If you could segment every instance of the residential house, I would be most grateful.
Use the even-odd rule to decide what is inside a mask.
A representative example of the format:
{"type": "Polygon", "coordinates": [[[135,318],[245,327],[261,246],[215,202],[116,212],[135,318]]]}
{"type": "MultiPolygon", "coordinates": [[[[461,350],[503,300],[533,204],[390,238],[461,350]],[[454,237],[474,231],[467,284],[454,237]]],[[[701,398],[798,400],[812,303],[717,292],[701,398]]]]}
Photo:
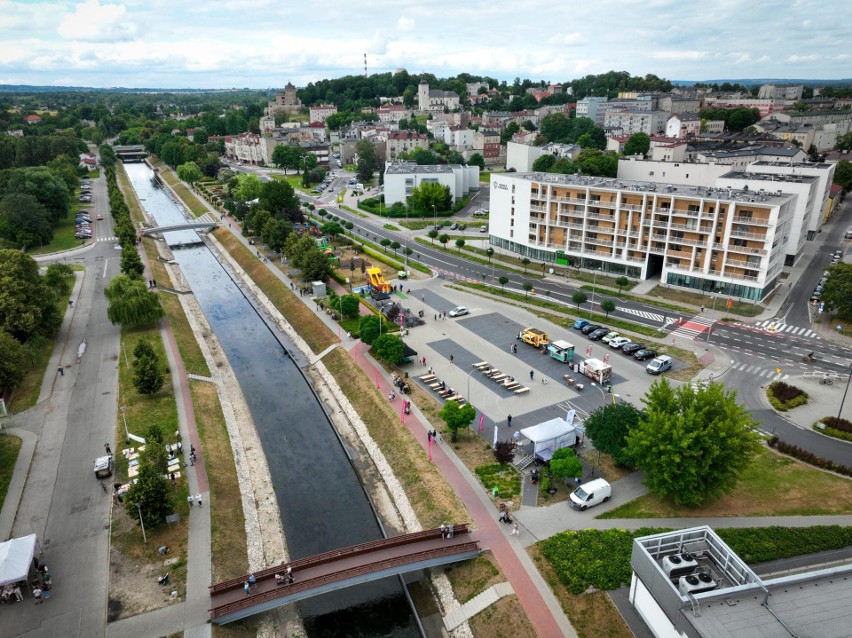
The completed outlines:
{"type": "Polygon", "coordinates": [[[448,187],[453,200],[457,201],[472,192],[479,190],[479,167],[475,166],[447,165],[418,165],[412,162],[388,162],[385,167],[384,176],[384,184],[385,204],[390,206],[398,202],[405,203],[413,190],[424,183],[438,183],[448,187]]]}
{"type": "Polygon", "coordinates": [[[329,116],[337,113],[337,107],[334,105],[321,104],[309,107],[309,123],[324,123],[329,116]]]}
{"type": "Polygon", "coordinates": [[[424,134],[408,131],[400,131],[402,132],[392,133],[387,136],[386,153],[387,160],[391,162],[397,159],[400,153],[407,153],[419,148],[424,149],[428,149],[428,137],[424,134]]]}
{"type": "Polygon", "coordinates": [[[668,120],[665,127],[665,133],[667,137],[682,139],[693,136],[699,133],[701,128],[701,120],[696,114],[690,113],[673,114],[668,120]]]}

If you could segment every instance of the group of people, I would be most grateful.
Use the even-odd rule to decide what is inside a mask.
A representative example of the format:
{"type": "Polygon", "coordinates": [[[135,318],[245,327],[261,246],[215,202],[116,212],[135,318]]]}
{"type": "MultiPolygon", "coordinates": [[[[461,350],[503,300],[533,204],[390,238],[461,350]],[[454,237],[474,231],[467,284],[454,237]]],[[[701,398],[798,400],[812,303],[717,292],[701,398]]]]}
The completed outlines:
{"type": "MultiPolygon", "coordinates": [[[[277,585],[293,584],[295,579],[294,579],[292,567],[288,565],[284,573],[279,573],[273,574],[277,585]]],[[[254,574],[252,572],[242,586],[246,596],[251,595],[251,590],[256,584],[257,580],[254,574]]]]}
{"type": "Polygon", "coordinates": [[[439,528],[441,533],[442,538],[453,538],[454,534],[454,524],[451,523],[448,525],[442,522],[439,528]]]}
{"type": "Polygon", "coordinates": [[[4,585],[0,591],[0,603],[4,604],[14,602],[23,602],[23,597],[22,592],[19,584],[17,583],[4,585]]]}

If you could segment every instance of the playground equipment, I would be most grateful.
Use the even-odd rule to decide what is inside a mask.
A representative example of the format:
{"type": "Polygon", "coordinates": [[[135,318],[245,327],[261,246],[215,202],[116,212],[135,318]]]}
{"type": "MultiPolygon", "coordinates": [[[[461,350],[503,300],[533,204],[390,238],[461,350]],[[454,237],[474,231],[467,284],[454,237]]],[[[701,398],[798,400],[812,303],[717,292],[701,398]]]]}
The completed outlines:
{"type": "Polygon", "coordinates": [[[369,268],[366,272],[371,289],[375,292],[382,292],[386,293],[390,292],[390,284],[385,281],[380,268],[369,268]]]}

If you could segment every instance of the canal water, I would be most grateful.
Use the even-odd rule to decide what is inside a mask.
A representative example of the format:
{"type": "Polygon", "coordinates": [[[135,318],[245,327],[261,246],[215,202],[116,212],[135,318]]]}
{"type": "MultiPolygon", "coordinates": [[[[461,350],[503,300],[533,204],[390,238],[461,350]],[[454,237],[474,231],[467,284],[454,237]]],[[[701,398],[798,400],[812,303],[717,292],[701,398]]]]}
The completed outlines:
{"type": "MultiPolygon", "coordinates": [[[[356,473],[320,403],[303,374],[286,351],[295,347],[281,334],[270,328],[208,248],[202,246],[174,250],[175,258],[234,370],[252,415],[267,459],[291,558],[295,559],[382,537],[378,522],[356,473]]],[[[309,599],[299,604],[309,636],[415,637],[421,633],[398,578],[389,578],[309,599]]],[[[185,223],[186,219],[167,193],[155,183],[151,169],[146,164],[126,164],[125,169],[144,208],[161,225],[185,223]]],[[[170,244],[177,238],[184,243],[196,231],[177,231],[167,238],[170,244]]]]}

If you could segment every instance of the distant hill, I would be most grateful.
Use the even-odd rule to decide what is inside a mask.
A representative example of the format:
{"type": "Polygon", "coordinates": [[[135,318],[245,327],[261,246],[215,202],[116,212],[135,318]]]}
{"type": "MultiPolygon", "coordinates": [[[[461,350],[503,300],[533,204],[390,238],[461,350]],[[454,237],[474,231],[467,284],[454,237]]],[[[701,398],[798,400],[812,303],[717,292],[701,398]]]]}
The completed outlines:
{"type": "Polygon", "coordinates": [[[105,88],[70,86],[44,86],[0,84],[0,92],[35,93],[79,92],[94,93],[201,93],[228,92],[257,91],[262,89],[246,89],[242,88],[220,89],[197,89],[187,88],[177,89],[143,88],[113,87],[105,88]]]}
{"type": "Polygon", "coordinates": [[[842,79],[789,79],[767,78],[758,78],[754,79],[721,79],[699,80],[671,80],[672,84],[680,86],[690,86],[700,82],[707,84],[738,83],[742,85],[785,84],[821,85],[830,85],[839,86],[852,84],[852,78],[842,79]]]}

